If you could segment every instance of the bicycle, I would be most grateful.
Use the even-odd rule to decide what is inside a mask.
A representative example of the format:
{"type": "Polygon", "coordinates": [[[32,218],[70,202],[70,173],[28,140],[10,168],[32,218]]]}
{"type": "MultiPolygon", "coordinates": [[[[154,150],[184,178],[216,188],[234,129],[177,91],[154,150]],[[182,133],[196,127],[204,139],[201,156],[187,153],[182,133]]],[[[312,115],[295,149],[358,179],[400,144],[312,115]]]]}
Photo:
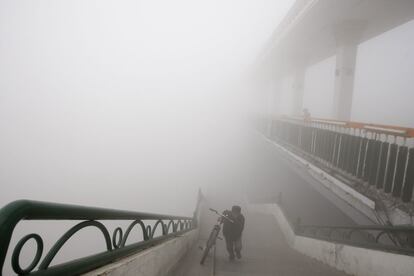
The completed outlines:
{"type": "Polygon", "coordinates": [[[224,219],[225,219],[232,223],[235,223],[231,219],[221,214],[216,210],[211,208],[208,209],[216,214],[220,217],[217,219],[217,222],[210,233],[209,237],[206,243],[206,247],[205,247],[200,263],[202,266],[209,252],[213,245],[217,244],[216,243],[217,238],[221,240],[221,238],[217,236],[219,235],[221,228],[222,223],[223,225],[224,219]]]}

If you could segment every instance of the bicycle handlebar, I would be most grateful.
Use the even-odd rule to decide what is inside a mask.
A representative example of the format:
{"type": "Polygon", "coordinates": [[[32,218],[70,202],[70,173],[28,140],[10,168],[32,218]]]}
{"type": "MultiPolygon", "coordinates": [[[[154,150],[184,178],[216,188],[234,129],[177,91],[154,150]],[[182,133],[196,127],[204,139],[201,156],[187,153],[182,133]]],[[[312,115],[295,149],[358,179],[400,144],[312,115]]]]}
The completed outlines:
{"type": "Polygon", "coordinates": [[[227,220],[232,223],[234,223],[234,221],[227,217],[221,214],[216,210],[212,208],[209,208],[209,210],[215,213],[219,216],[227,220]]]}

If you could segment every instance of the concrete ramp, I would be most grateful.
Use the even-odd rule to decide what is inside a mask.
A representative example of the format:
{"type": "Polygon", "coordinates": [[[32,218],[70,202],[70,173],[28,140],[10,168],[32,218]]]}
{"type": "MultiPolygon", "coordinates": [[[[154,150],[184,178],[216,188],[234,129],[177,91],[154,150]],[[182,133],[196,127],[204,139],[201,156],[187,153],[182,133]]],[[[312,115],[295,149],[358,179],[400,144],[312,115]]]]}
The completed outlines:
{"type": "MultiPolygon", "coordinates": [[[[229,276],[237,275],[250,276],[256,275],[261,276],[288,275],[296,276],[300,275],[319,276],[327,275],[332,276],[347,275],[311,258],[301,254],[289,247],[274,217],[270,214],[250,213],[245,211],[246,222],[246,226],[243,238],[243,244],[242,259],[233,262],[229,262],[224,241],[219,240],[217,243],[215,263],[215,275],[213,272],[213,254],[210,255],[202,267],[199,263],[202,252],[197,246],[204,246],[205,238],[200,239],[191,251],[185,256],[183,261],[172,276],[204,276],[208,275],[229,276]]],[[[202,231],[206,231],[204,223],[202,231]]],[[[210,226],[213,227],[214,219],[210,226]]]]}

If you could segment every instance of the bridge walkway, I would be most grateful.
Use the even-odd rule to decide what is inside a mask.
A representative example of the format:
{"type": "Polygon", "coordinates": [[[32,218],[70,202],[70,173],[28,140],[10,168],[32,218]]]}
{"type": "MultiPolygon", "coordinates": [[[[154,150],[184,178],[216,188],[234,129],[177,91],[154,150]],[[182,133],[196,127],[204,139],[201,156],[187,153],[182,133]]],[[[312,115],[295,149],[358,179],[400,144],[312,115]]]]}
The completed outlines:
{"type": "MultiPolygon", "coordinates": [[[[243,241],[244,247],[242,260],[230,264],[227,258],[224,242],[218,240],[217,251],[216,275],[327,275],[347,275],[321,263],[292,250],[287,243],[274,217],[264,214],[250,214],[242,199],[247,197],[265,203],[272,203],[278,194],[282,192],[283,209],[292,223],[299,217],[306,224],[337,225],[356,225],[357,211],[347,211],[337,198],[327,191],[319,189],[314,180],[302,172],[296,165],[292,164],[276,150],[274,146],[259,137],[253,137],[253,146],[249,153],[249,165],[243,170],[236,170],[229,180],[225,179],[219,189],[213,190],[208,198],[207,207],[213,207],[218,210],[230,209],[232,203],[241,205],[246,218],[246,227],[243,241]],[[234,187],[229,187],[228,182],[234,183],[234,187]]],[[[201,267],[199,263],[202,252],[199,247],[204,245],[210,231],[215,222],[215,215],[205,210],[202,215],[200,231],[200,240],[186,257],[173,276],[198,276],[211,275],[211,258],[207,259],[206,264],[201,267]]],[[[217,175],[227,175],[222,173],[217,175]]]]}
{"type": "Polygon", "coordinates": [[[219,240],[217,243],[216,254],[216,273],[212,274],[212,267],[213,257],[211,253],[203,267],[199,263],[202,252],[198,247],[204,245],[206,237],[207,229],[204,229],[200,240],[185,258],[180,266],[173,276],[204,276],[208,275],[227,276],[233,276],[237,275],[246,276],[271,276],[278,275],[295,276],[299,275],[332,276],[338,276],[347,275],[328,266],[318,261],[301,254],[289,247],[274,217],[270,215],[245,212],[246,222],[246,227],[243,239],[243,244],[242,259],[231,262],[228,259],[224,241],[219,240]]]}

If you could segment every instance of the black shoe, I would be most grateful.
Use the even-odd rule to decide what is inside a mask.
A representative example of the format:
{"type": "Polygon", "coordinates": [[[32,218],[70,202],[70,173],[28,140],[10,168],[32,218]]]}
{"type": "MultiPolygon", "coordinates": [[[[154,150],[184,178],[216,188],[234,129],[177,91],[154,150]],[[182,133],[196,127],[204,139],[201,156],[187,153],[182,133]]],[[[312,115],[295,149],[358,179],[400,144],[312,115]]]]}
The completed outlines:
{"type": "Polygon", "coordinates": [[[237,251],[236,254],[237,258],[240,259],[242,258],[241,253],[242,252],[237,251]]]}

